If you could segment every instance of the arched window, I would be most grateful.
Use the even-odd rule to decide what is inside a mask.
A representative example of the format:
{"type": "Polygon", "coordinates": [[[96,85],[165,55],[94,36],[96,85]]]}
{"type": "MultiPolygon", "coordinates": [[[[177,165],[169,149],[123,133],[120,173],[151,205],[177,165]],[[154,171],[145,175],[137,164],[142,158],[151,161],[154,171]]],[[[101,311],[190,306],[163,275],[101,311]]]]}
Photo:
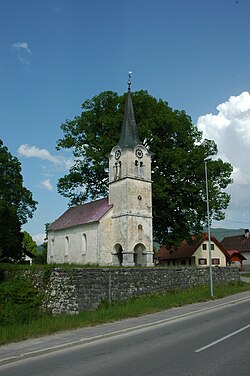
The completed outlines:
{"type": "Polygon", "coordinates": [[[143,229],[142,225],[140,223],[138,226],[138,237],[139,241],[142,241],[143,229]]]}
{"type": "Polygon", "coordinates": [[[64,260],[67,261],[68,261],[69,251],[69,238],[67,235],[65,238],[65,247],[64,260]]]}
{"type": "Polygon", "coordinates": [[[50,251],[50,260],[53,260],[54,256],[54,251],[55,243],[55,239],[53,239],[55,238],[51,239],[51,243],[49,244],[51,244],[50,251]]]}
{"type": "Polygon", "coordinates": [[[85,255],[87,251],[87,237],[85,233],[82,235],[82,255],[85,255]]]}

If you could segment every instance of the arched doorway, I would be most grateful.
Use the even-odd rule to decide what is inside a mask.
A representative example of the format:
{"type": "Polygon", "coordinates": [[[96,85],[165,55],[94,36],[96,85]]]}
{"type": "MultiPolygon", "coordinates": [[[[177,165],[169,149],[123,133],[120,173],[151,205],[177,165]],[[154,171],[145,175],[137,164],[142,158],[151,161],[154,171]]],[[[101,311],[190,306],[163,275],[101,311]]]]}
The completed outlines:
{"type": "Polygon", "coordinates": [[[147,265],[146,252],[146,248],[141,242],[134,247],[134,260],[135,266],[145,266],[147,265]]]}
{"type": "Polygon", "coordinates": [[[121,266],[123,261],[123,256],[122,249],[121,245],[117,243],[114,247],[114,252],[112,254],[112,265],[117,266],[121,266]]]}

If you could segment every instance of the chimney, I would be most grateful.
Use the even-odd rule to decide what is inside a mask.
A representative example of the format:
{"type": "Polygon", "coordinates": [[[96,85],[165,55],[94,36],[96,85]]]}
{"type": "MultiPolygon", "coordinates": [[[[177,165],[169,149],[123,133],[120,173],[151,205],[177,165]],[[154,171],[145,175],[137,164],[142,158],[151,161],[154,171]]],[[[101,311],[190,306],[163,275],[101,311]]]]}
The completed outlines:
{"type": "Polygon", "coordinates": [[[245,237],[248,238],[249,236],[249,229],[245,229],[245,237]]]}

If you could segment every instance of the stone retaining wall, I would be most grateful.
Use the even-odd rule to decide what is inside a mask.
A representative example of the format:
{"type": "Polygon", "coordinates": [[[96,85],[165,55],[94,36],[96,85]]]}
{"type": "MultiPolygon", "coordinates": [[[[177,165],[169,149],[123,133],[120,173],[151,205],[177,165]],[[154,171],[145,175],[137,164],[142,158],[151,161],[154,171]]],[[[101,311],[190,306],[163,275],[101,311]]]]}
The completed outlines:
{"type": "MultiPolygon", "coordinates": [[[[83,268],[65,269],[61,268],[47,269],[32,269],[14,271],[14,273],[23,274],[33,282],[36,287],[44,292],[44,309],[54,315],[63,313],[76,314],[85,310],[95,310],[104,301],[112,302],[149,294],[202,285],[209,285],[209,268],[178,268],[155,267],[153,268],[83,268]]],[[[213,268],[213,280],[215,285],[227,284],[231,282],[240,282],[240,276],[238,268],[231,267],[217,268],[213,268]]],[[[13,276],[13,272],[6,270],[5,274],[7,278],[13,276]]]]}
{"type": "MultiPolygon", "coordinates": [[[[58,314],[65,313],[76,314],[85,310],[94,310],[104,301],[113,301],[124,300],[133,297],[160,292],[167,291],[200,285],[209,285],[209,269],[201,268],[183,268],[179,269],[169,268],[127,268],[111,269],[87,268],[66,269],[56,268],[52,270],[45,287],[45,308],[53,314],[58,314]]],[[[215,285],[241,281],[238,268],[213,268],[213,280],[215,285]]]]}

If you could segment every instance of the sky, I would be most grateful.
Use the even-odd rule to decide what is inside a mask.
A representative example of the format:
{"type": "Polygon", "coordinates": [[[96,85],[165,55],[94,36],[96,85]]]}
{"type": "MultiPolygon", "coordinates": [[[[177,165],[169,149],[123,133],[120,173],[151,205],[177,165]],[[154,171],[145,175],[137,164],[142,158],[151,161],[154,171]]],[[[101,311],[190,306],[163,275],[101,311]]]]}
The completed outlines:
{"type": "Polygon", "coordinates": [[[30,233],[38,245],[43,241],[45,224],[52,222],[67,209],[68,201],[57,192],[57,180],[67,173],[72,161],[71,151],[56,150],[56,142],[64,136],[60,126],[67,119],[80,115],[82,103],[103,91],[112,90],[120,95],[127,91],[127,73],[132,70],[132,90],[147,90],[152,96],[166,100],[173,109],[184,110],[204,133],[204,137],[212,139],[218,144],[218,156],[234,166],[233,176],[234,182],[227,190],[231,195],[231,202],[226,212],[225,221],[213,222],[213,227],[234,228],[250,228],[250,171],[249,167],[250,137],[250,21],[250,0],[122,0],[0,0],[0,138],[8,150],[21,161],[24,186],[30,190],[38,204],[34,217],[22,228],[30,233]]]}

